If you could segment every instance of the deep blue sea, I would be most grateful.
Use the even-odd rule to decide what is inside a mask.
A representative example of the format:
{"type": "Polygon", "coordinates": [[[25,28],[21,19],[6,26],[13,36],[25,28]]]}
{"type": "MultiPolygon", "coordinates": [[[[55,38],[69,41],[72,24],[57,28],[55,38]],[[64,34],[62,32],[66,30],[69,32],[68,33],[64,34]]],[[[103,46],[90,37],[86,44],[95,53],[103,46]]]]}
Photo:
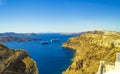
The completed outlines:
{"type": "Polygon", "coordinates": [[[37,36],[32,36],[34,37],[30,36],[33,38],[40,38],[41,40],[36,41],[20,42],[4,42],[5,45],[11,48],[18,49],[22,49],[26,50],[29,54],[36,62],[39,70],[39,74],[62,74],[63,71],[66,70],[67,67],[72,63],[71,60],[74,55],[75,51],[70,49],[64,48],[62,48],[62,43],[66,42],[68,39],[69,38],[75,35],[63,35],[55,33],[52,34],[41,34],[37,36]],[[49,44],[40,44],[41,41],[50,41],[52,39],[57,39],[55,38],[60,39],[60,42],[52,42],[49,44]]]}

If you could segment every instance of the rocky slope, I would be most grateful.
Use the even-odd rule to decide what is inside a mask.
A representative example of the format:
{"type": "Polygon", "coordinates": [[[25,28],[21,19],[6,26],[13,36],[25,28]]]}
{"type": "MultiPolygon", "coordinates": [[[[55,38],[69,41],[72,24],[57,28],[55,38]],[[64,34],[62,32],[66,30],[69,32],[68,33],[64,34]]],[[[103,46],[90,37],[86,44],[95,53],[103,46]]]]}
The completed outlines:
{"type": "Polygon", "coordinates": [[[1,44],[0,45],[0,74],[38,74],[38,71],[35,61],[31,58],[30,57],[26,51],[22,50],[16,50],[10,49],[7,47],[1,44]]]}
{"type": "Polygon", "coordinates": [[[120,33],[116,32],[106,31],[88,31],[90,32],[85,32],[79,36],[71,38],[65,43],[64,42],[63,47],[70,48],[76,50],[76,52],[73,59],[72,58],[73,63],[69,66],[67,70],[62,73],[64,74],[95,74],[97,72],[99,65],[100,61],[109,61],[107,62],[111,61],[114,62],[116,57],[116,52],[120,52],[120,33]]]}

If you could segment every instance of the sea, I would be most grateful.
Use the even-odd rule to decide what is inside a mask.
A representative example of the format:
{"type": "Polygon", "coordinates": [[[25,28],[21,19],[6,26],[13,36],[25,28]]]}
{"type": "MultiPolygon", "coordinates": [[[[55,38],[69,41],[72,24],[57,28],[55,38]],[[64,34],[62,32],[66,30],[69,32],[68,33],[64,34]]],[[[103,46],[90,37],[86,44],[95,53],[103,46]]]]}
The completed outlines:
{"type": "Polygon", "coordinates": [[[36,36],[30,36],[30,38],[39,38],[40,40],[35,41],[19,42],[4,42],[3,44],[9,47],[10,48],[17,50],[17,49],[26,50],[29,54],[36,62],[38,67],[39,73],[40,74],[62,74],[62,72],[66,70],[72,62],[72,60],[71,60],[74,56],[75,51],[71,49],[61,47],[63,46],[61,45],[65,42],[67,42],[67,41],[70,37],[77,36],[73,34],[67,34],[51,33],[42,33],[44,34],[40,34],[36,36]],[[50,44],[41,44],[42,41],[49,41],[49,43],[50,44]],[[60,39],[60,41],[52,42],[50,40],[53,39],[60,39]]]}

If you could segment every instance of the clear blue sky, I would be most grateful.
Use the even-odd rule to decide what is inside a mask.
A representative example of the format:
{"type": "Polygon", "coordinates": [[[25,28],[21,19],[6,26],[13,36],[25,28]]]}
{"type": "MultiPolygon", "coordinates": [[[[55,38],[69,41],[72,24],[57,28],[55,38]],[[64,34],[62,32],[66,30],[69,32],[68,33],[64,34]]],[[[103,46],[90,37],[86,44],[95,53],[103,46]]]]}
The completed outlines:
{"type": "Polygon", "coordinates": [[[20,33],[27,32],[78,32],[90,30],[105,30],[120,31],[120,0],[0,0],[0,32],[22,32],[20,33]]]}

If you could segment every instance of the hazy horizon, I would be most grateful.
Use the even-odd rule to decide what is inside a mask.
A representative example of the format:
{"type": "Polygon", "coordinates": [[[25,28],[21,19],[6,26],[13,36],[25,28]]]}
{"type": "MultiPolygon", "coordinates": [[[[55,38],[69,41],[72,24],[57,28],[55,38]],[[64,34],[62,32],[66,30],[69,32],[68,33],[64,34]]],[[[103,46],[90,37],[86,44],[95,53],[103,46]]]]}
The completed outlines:
{"type": "Polygon", "coordinates": [[[120,1],[118,0],[0,0],[0,26],[0,32],[4,33],[5,32],[25,33],[34,33],[32,32],[39,33],[56,33],[60,32],[65,33],[77,33],[86,31],[97,30],[101,30],[120,31],[119,26],[120,28],[120,21],[119,23],[120,17],[120,1]]]}
{"type": "Polygon", "coordinates": [[[79,33],[91,31],[109,31],[116,32],[120,32],[120,31],[108,30],[103,29],[105,30],[100,29],[102,30],[98,29],[100,30],[96,29],[98,30],[89,30],[76,32],[1,32],[0,33],[18,33],[22,34],[23,33],[23,34],[27,33],[27,34],[31,33],[35,33],[40,34],[38,33],[43,34],[41,33],[45,34],[43,33],[49,33],[47,34],[52,33],[57,33],[66,34],[79,33]]]}

